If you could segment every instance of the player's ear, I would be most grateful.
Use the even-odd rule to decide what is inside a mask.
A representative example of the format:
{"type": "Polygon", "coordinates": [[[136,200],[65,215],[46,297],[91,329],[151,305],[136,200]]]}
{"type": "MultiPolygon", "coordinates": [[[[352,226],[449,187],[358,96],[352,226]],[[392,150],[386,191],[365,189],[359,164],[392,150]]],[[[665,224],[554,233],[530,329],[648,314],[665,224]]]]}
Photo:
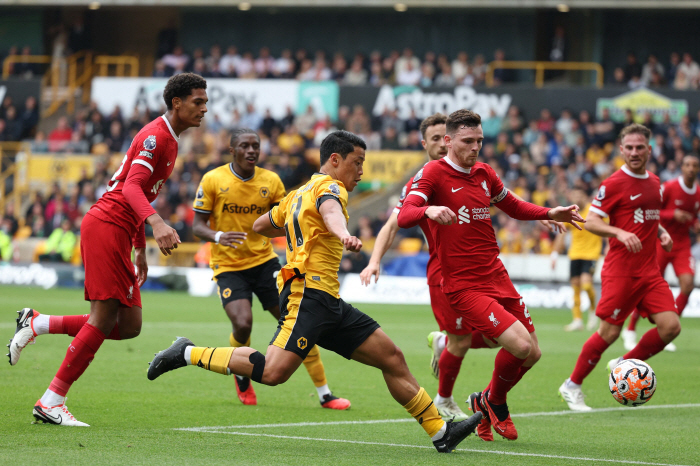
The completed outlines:
{"type": "Polygon", "coordinates": [[[331,162],[334,167],[338,167],[340,163],[341,158],[340,154],[336,153],[332,153],[330,158],[331,160],[331,162]]]}
{"type": "Polygon", "coordinates": [[[178,110],[179,110],[179,108],[182,103],[182,101],[180,97],[175,97],[172,99],[172,103],[173,109],[178,110]]]}

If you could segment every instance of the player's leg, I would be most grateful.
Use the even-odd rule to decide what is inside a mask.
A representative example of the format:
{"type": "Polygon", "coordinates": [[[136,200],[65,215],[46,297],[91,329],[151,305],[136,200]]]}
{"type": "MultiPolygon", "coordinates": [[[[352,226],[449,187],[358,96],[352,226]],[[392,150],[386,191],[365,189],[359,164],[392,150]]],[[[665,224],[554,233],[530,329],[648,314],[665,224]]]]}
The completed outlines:
{"type": "Polygon", "coordinates": [[[684,273],[679,275],[678,274],[678,278],[680,287],[680,293],[676,298],[675,303],[680,316],[687,305],[690,295],[694,288],[694,273],[684,273]]]}
{"type": "Polygon", "coordinates": [[[572,320],[572,322],[564,327],[564,330],[568,332],[573,331],[578,331],[583,330],[584,326],[582,319],[581,304],[581,277],[580,264],[584,261],[578,260],[570,260],[570,282],[573,292],[572,320]]]}
{"type": "Polygon", "coordinates": [[[439,372],[438,381],[438,393],[434,400],[436,406],[441,416],[445,419],[464,420],[469,416],[463,412],[453,398],[453,391],[456,379],[459,374],[464,357],[471,346],[471,333],[465,333],[455,334],[448,331],[446,337],[446,341],[445,350],[442,352],[438,361],[439,372]]]}
{"type": "Polygon", "coordinates": [[[590,266],[587,271],[582,272],[581,277],[580,276],[582,290],[586,292],[589,298],[588,321],[587,319],[586,329],[590,331],[595,330],[598,326],[598,319],[595,314],[596,302],[596,295],[593,283],[592,273],[593,275],[596,261],[586,261],[590,266]]]}

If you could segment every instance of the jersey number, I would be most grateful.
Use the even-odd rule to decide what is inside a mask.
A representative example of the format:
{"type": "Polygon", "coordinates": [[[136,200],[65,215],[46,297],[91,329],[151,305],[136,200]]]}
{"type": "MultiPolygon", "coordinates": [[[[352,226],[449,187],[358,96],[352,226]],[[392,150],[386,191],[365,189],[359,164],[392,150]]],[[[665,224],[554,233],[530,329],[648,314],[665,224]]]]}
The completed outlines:
{"type": "Polygon", "coordinates": [[[114,182],[115,183],[110,186],[109,184],[106,190],[108,192],[109,192],[115,189],[119,182],[116,179],[122,172],[128,157],[128,153],[123,159],[120,165],[120,166],[111,179],[110,182],[114,182]]]}
{"type": "Polygon", "coordinates": [[[292,251],[294,246],[292,243],[290,235],[290,229],[293,228],[296,241],[296,246],[300,247],[304,244],[304,240],[302,232],[300,227],[298,218],[301,208],[302,204],[302,200],[301,196],[297,198],[295,203],[291,205],[290,213],[292,213],[291,220],[292,225],[290,228],[289,222],[286,226],[286,237],[288,245],[289,250],[292,251]]]}

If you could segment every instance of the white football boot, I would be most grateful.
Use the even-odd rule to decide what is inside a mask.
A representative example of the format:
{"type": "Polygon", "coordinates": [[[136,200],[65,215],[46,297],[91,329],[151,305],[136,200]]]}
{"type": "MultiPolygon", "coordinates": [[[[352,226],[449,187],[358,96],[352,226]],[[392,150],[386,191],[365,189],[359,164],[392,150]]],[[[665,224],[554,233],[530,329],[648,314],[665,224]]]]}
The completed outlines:
{"type": "Polygon", "coordinates": [[[30,308],[25,308],[18,312],[19,316],[16,320],[17,324],[15,333],[8,346],[10,352],[6,355],[9,357],[9,363],[13,365],[17,364],[22,350],[29,344],[34,344],[36,335],[33,329],[33,319],[40,313],[30,308]]]}
{"type": "Polygon", "coordinates": [[[467,419],[469,416],[461,410],[457,404],[452,397],[448,398],[443,398],[441,396],[439,401],[435,401],[435,406],[443,420],[453,420],[454,422],[458,422],[467,419]]]}
{"type": "Polygon", "coordinates": [[[591,331],[596,330],[599,326],[599,318],[596,316],[594,311],[593,311],[588,310],[589,314],[588,320],[586,326],[586,330],[591,331]]]}
{"type": "Polygon", "coordinates": [[[624,359],[621,355],[620,357],[612,359],[608,362],[606,368],[608,373],[611,373],[614,368],[621,362],[625,360],[624,359]]]}
{"type": "Polygon", "coordinates": [[[626,329],[621,331],[621,336],[623,340],[623,344],[626,351],[631,351],[636,346],[637,342],[637,338],[636,331],[626,329]]]}
{"type": "Polygon", "coordinates": [[[44,423],[66,426],[83,427],[89,427],[89,425],[85,423],[76,420],[74,416],[69,412],[64,402],[63,404],[51,407],[45,407],[39,399],[33,409],[33,415],[37,421],[41,421],[44,423]]]}
{"type": "Polygon", "coordinates": [[[579,319],[574,319],[571,323],[565,326],[564,329],[566,332],[581,331],[584,329],[584,325],[582,319],[578,318],[579,319]]]}
{"type": "Polygon", "coordinates": [[[665,346],[664,350],[670,352],[675,352],[677,349],[676,345],[672,342],[670,342],[665,346]]]}
{"type": "Polygon", "coordinates": [[[427,338],[428,342],[428,345],[432,352],[430,364],[432,372],[435,378],[439,378],[439,361],[442,351],[439,347],[438,340],[444,337],[443,333],[438,331],[434,331],[429,334],[427,338]]]}
{"type": "Polygon", "coordinates": [[[576,411],[589,411],[593,409],[586,405],[584,399],[584,395],[581,388],[569,387],[568,384],[568,379],[559,387],[559,392],[563,400],[567,402],[569,409],[576,411]]]}

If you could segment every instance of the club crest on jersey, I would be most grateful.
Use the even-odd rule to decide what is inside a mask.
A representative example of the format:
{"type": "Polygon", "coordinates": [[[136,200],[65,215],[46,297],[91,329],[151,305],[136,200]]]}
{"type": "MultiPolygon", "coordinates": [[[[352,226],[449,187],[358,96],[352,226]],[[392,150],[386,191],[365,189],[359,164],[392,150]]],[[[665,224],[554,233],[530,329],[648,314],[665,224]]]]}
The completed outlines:
{"type": "Polygon", "coordinates": [[[266,198],[269,196],[269,189],[266,187],[261,187],[259,192],[261,196],[261,197],[266,198]]]}
{"type": "Polygon", "coordinates": [[[328,188],[330,192],[337,196],[341,195],[340,194],[340,190],[338,184],[334,183],[333,183],[328,188]]]}
{"type": "Polygon", "coordinates": [[[481,183],[482,188],[485,190],[485,195],[490,198],[491,197],[489,189],[485,180],[484,179],[481,183]]]}
{"type": "Polygon", "coordinates": [[[155,149],[156,147],[156,136],[154,135],[149,135],[143,142],[143,146],[147,151],[151,151],[155,149]]]}
{"type": "Polygon", "coordinates": [[[597,194],[596,199],[601,200],[603,200],[605,197],[606,192],[606,188],[605,186],[601,186],[597,194]]]}

